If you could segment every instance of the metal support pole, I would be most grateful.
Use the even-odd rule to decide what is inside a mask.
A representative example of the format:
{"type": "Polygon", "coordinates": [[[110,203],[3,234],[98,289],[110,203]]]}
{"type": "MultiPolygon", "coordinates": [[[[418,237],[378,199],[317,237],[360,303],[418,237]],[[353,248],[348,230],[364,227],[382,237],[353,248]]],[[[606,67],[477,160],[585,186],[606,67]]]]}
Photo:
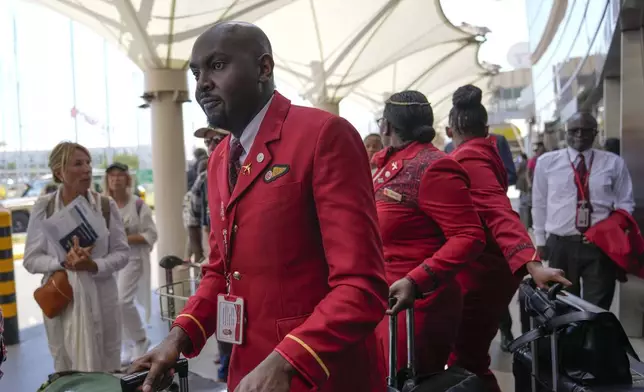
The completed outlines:
{"type": "Polygon", "coordinates": [[[19,343],[19,327],[17,310],[16,293],[13,252],[11,215],[10,211],[4,208],[0,208],[0,308],[2,310],[4,321],[4,330],[3,337],[7,345],[14,345],[19,343]]]}

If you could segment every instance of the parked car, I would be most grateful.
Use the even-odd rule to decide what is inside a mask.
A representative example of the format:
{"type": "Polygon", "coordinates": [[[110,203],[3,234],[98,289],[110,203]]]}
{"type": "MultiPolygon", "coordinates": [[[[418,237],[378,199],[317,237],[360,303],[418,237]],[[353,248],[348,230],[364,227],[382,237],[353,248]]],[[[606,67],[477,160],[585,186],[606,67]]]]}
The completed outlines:
{"type": "MultiPolygon", "coordinates": [[[[32,207],[40,196],[47,185],[53,183],[53,176],[49,174],[41,177],[28,183],[26,188],[21,197],[1,200],[0,205],[12,212],[12,233],[22,233],[26,232],[32,207]]],[[[99,193],[103,191],[103,184],[104,170],[100,169],[93,169],[93,189],[99,193]]]]}

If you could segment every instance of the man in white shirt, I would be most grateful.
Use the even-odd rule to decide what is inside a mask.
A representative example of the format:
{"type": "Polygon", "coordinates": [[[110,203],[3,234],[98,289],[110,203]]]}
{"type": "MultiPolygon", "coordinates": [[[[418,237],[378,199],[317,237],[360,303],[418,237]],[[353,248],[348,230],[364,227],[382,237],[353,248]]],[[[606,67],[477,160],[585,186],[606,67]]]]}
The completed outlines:
{"type": "Polygon", "coordinates": [[[586,230],[606,218],[616,209],[623,209],[632,214],[634,207],[631,178],[622,158],[612,153],[592,148],[597,132],[597,121],[590,113],[577,113],[567,122],[567,148],[547,153],[539,157],[535,170],[532,193],[532,211],[535,240],[542,257],[550,261],[551,267],[563,269],[568,279],[574,283],[568,290],[572,293],[579,295],[583,280],[583,299],[605,309],[610,307],[614,292],[616,276],[616,266],[600,249],[588,242],[584,236],[586,230]]]}

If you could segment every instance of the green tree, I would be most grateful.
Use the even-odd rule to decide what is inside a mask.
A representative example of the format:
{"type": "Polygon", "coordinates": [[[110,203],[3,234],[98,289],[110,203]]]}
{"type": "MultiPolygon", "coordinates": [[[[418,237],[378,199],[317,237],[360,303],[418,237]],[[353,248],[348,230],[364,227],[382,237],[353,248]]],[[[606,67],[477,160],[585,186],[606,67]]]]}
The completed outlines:
{"type": "Polygon", "coordinates": [[[7,167],[8,170],[15,170],[17,166],[15,162],[8,162],[7,167]]]}
{"type": "MultiPolygon", "coordinates": [[[[139,157],[134,154],[130,154],[126,152],[121,152],[123,153],[118,153],[113,155],[112,162],[116,162],[126,164],[132,170],[137,170],[139,167],[139,157]]],[[[108,166],[107,162],[103,162],[100,166],[104,168],[108,166]]]]}

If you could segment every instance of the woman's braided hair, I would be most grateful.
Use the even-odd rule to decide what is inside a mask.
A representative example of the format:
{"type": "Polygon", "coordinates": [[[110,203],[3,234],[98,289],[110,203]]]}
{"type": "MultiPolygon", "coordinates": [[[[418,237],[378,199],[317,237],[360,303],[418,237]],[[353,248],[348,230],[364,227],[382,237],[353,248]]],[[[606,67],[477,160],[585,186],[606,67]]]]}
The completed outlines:
{"type": "Polygon", "coordinates": [[[433,125],[434,118],[432,108],[425,95],[417,91],[408,90],[393,94],[385,103],[385,108],[383,114],[383,118],[391,124],[402,141],[417,141],[423,143],[429,143],[435,138],[435,132],[433,125]]]}
{"type": "Polygon", "coordinates": [[[481,89],[473,85],[469,84],[459,87],[454,93],[452,99],[453,106],[449,114],[449,124],[453,131],[465,136],[476,136],[481,137],[487,135],[488,115],[486,110],[482,103],[482,93],[481,89]]]}

